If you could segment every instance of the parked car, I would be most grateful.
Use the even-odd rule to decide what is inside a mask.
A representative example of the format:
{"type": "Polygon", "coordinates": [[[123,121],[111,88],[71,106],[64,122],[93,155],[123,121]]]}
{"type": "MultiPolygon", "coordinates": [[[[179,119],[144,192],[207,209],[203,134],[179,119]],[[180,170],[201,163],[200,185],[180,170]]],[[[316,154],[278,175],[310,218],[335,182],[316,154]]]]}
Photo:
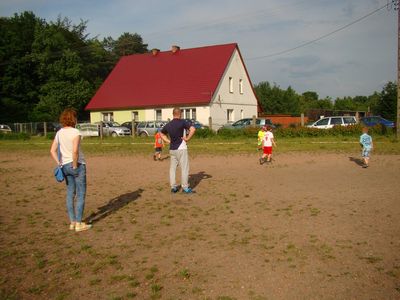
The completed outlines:
{"type": "MultiPolygon", "coordinates": [[[[132,133],[132,123],[131,121],[129,122],[125,122],[120,125],[124,127],[125,127],[131,130],[132,133]]],[[[134,125],[136,129],[138,127],[136,126],[140,123],[136,121],[135,121],[134,125]]]]}
{"type": "Polygon", "coordinates": [[[115,137],[120,136],[127,136],[131,135],[131,130],[128,128],[121,126],[119,123],[110,121],[108,122],[102,122],[103,128],[102,127],[103,133],[103,135],[111,136],[115,137]]]}
{"type": "Polygon", "coordinates": [[[203,129],[207,126],[205,126],[203,124],[196,120],[190,119],[185,119],[185,121],[189,122],[191,125],[197,129],[203,129]]]}
{"type": "Polygon", "coordinates": [[[354,125],[358,122],[354,116],[333,116],[331,117],[324,117],[310,125],[306,126],[310,128],[327,129],[332,128],[332,127],[337,126],[345,126],[354,125]]]}
{"type": "Polygon", "coordinates": [[[0,124],[0,132],[5,133],[10,133],[12,132],[11,128],[7,125],[4,125],[0,124]]]}
{"type": "MultiPolygon", "coordinates": [[[[245,128],[251,126],[252,122],[252,118],[243,118],[245,119],[241,119],[233,123],[228,123],[222,126],[220,129],[240,129],[245,128]]],[[[258,127],[262,127],[268,125],[274,128],[276,127],[271,121],[270,119],[258,118],[256,120],[256,126],[258,127]]]]}
{"type": "Polygon", "coordinates": [[[371,127],[369,126],[374,126],[379,124],[386,127],[393,128],[395,127],[395,125],[393,121],[390,121],[385,119],[380,116],[368,116],[370,117],[365,117],[360,119],[360,122],[366,126],[371,127]]]}
{"type": "Polygon", "coordinates": [[[137,126],[137,135],[138,135],[142,137],[155,135],[156,131],[161,128],[165,126],[164,125],[168,123],[168,121],[147,121],[143,122],[139,122],[139,123],[137,126]]]}

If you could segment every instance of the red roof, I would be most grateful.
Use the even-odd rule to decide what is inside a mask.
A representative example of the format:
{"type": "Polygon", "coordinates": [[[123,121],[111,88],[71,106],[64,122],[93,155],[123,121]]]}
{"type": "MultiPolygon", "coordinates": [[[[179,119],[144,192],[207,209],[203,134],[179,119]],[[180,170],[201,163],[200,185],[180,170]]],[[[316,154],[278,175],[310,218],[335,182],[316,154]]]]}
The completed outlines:
{"type": "Polygon", "coordinates": [[[155,56],[151,53],[123,56],[86,107],[87,110],[113,109],[169,106],[180,105],[205,105],[209,104],[233,53],[238,47],[236,43],[221,45],[179,50],[176,54],[169,51],[160,52],[155,56]]]}

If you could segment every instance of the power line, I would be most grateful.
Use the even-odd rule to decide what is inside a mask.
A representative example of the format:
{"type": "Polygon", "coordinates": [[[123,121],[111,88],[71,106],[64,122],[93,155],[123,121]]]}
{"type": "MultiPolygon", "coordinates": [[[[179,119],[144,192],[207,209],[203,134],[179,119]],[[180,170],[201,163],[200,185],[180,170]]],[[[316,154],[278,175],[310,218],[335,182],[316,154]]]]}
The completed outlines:
{"type": "Polygon", "coordinates": [[[147,37],[152,36],[156,36],[168,33],[173,33],[183,31],[192,30],[198,30],[211,27],[217,25],[232,23],[239,20],[244,19],[250,18],[261,15],[267,15],[271,16],[275,15],[275,12],[280,11],[288,7],[292,7],[301,5],[310,0],[302,0],[296,2],[277,6],[246,13],[238,14],[220,18],[212,19],[205,22],[204,21],[196,24],[190,24],[168,29],[147,33],[142,34],[147,37]]]}
{"type": "Polygon", "coordinates": [[[321,40],[328,37],[349,27],[365,19],[378,12],[384,8],[388,7],[388,4],[386,4],[382,6],[359,18],[335,30],[321,36],[310,41],[306,42],[303,43],[297,46],[284,50],[266,55],[250,58],[246,59],[247,61],[263,59],[272,57],[277,56],[291,52],[303,47],[304,47],[321,40]]]}

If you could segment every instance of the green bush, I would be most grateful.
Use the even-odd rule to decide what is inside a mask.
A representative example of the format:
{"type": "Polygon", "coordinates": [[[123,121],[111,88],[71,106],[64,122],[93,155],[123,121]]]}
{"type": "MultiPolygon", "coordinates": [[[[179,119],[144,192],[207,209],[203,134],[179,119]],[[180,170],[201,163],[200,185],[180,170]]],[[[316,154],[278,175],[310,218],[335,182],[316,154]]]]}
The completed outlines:
{"type": "Polygon", "coordinates": [[[204,129],[201,128],[196,130],[195,136],[199,138],[209,138],[214,136],[217,134],[214,131],[208,128],[204,128],[204,129]]]}
{"type": "Polygon", "coordinates": [[[47,133],[46,138],[50,140],[53,140],[55,137],[56,133],[54,132],[49,132],[51,133],[47,133]]]}
{"type": "Polygon", "coordinates": [[[28,140],[30,139],[30,135],[26,133],[6,133],[0,132],[0,140],[28,140]]]}
{"type": "MultiPolygon", "coordinates": [[[[351,137],[360,136],[362,133],[362,125],[358,124],[357,125],[345,126],[336,126],[330,129],[322,129],[312,128],[297,126],[291,126],[287,128],[277,128],[273,130],[275,137],[295,137],[323,137],[330,136],[347,137],[347,136],[351,137]]],[[[256,128],[249,127],[244,129],[222,129],[218,131],[218,137],[226,138],[245,137],[257,137],[257,133],[260,129],[256,127],[256,128]]],[[[379,126],[370,127],[368,132],[372,135],[384,135],[389,136],[393,135],[394,131],[390,128],[386,128],[385,126],[377,125],[379,126]]]]}

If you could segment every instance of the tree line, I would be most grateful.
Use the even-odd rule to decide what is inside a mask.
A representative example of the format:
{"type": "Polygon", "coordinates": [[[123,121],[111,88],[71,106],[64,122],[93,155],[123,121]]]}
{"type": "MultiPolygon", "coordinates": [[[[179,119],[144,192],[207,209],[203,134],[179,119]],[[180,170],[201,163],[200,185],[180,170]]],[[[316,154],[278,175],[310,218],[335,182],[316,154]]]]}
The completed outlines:
{"type": "Polygon", "coordinates": [[[9,17],[0,17],[0,122],[55,121],[63,109],[67,107],[73,107],[78,110],[80,118],[88,118],[83,109],[121,56],[131,54],[148,52],[147,45],[143,43],[142,37],[138,34],[124,33],[116,40],[110,37],[100,40],[96,37],[91,39],[86,32],[87,22],[82,21],[78,24],[74,24],[67,18],[59,17],[56,21],[48,22],[38,17],[33,12],[25,12],[9,17]]]}
{"type": "MultiPolygon", "coordinates": [[[[121,56],[148,52],[148,46],[139,34],[125,32],[115,41],[111,36],[100,40],[96,37],[90,38],[86,31],[87,27],[86,20],[74,25],[68,18],[59,17],[56,21],[49,22],[38,17],[32,12],[25,12],[9,17],[0,17],[0,123],[15,122],[56,121],[63,108],[72,107],[78,110],[80,120],[89,118],[84,108],[121,56]]],[[[396,115],[397,85],[389,81],[381,92],[376,92],[369,96],[344,97],[333,100],[329,98],[320,99],[316,92],[310,91],[300,94],[290,87],[283,89],[266,81],[255,85],[255,90],[265,113],[299,114],[311,109],[357,110],[366,111],[394,120],[396,115]]]]}
{"type": "Polygon", "coordinates": [[[298,115],[313,109],[318,109],[344,111],[362,111],[369,112],[376,115],[380,115],[385,118],[392,120],[396,120],[397,90],[397,84],[389,81],[380,92],[375,91],[372,95],[366,96],[345,97],[333,99],[329,97],[320,99],[318,93],[314,91],[308,91],[301,94],[296,93],[290,86],[286,89],[282,89],[276,84],[271,85],[268,81],[258,83],[254,88],[264,112],[268,114],[289,114],[298,115]]]}

